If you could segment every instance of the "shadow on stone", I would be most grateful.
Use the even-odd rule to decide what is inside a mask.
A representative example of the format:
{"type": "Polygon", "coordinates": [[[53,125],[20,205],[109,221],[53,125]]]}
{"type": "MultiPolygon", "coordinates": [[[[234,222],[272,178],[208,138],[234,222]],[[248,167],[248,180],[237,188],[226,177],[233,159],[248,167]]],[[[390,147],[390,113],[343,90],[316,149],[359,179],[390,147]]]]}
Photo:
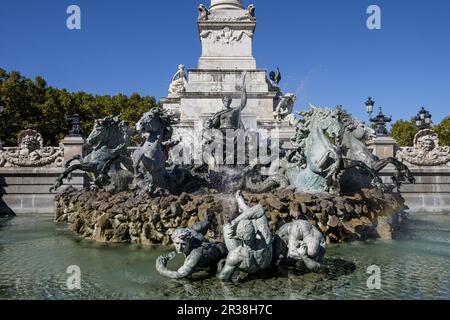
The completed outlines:
{"type": "Polygon", "coordinates": [[[0,217],[10,217],[15,216],[15,214],[12,210],[6,203],[3,199],[3,197],[6,193],[5,187],[7,186],[5,179],[5,178],[0,176],[0,217]]]}

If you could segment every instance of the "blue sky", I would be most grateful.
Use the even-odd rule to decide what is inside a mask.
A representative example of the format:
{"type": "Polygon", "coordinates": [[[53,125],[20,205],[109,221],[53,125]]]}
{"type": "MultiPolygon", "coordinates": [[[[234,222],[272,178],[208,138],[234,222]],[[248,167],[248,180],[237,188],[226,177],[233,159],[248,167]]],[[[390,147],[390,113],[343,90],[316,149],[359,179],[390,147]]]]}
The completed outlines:
{"type": "MultiPolygon", "coordinates": [[[[258,22],[253,46],[258,68],[271,70],[279,66],[284,76],[281,86],[285,92],[293,92],[298,95],[297,110],[303,109],[310,103],[323,106],[344,105],[348,111],[365,120],[364,102],[369,95],[395,119],[408,119],[416,114],[422,105],[428,107],[436,123],[450,114],[450,1],[446,0],[254,0],[258,22]],[[366,26],[367,7],[372,4],[380,5],[382,12],[382,30],[368,30],[366,26]]],[[[181,62],[189,68],[196,68],[201,49],[196,27],[197,7],[202,2],[209,4],[209,0],[70,0],[0,0],[0,67],[9,71],[16,70],[31,78],[41,75],[53,86],[74,91],[80,90],[96,94],[139,93],[143,95],[165,96],[171,77],[181,62]],[[82,31],[69,31],[66,27],[66,8],[72,4],[80,5],[82,13],[82,31]]]]}

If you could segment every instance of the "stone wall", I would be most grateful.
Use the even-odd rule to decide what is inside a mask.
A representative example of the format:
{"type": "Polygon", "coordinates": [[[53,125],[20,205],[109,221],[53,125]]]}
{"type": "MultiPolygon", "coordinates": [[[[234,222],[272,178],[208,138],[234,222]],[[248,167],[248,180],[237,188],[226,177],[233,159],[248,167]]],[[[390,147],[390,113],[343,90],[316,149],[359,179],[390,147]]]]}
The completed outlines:
{"type": "MultiPolygon", "coordinates": [[[[58,176],[64,172],[64,162],[78,154],[82,154],[84,140],[80,137],[76,136],[72,137],[66,137],[61,143],[59,147],[45,147],[41,135],[35,130],[27,129],[19,134],[18,143],[18,147],[5,148],[0,149],[0,215],[9,215],[33,213],[53,213],[55,209],[54,200],[55,194],[50,193],[50,188],[54,185],[58,176]]],[[[83,172],[73,172],[71,181],[64,181],[78,188],[82,188],[87,181],[83,172]]]]}
{"type": "MultiPolygon", "coordinates": [[[[212,223],[212,228],[206,237],[212,241],[222,241],[222,226],[236,215],[237,206],[232,195],[187,195],[151,198],[126,192],[113,195],[105,192],[83,192],[73,189],[68,189],[57,197],[57,207],[55,218],[56,223],[68,223],[71,230],[83,237],[101,242],[128,242],[140,244],[159,244],[168,245],[171,241],[170,236],[176,228],[189,227],[197,222],[207,219],[212,223]]],[[[397,226],[402,218],[403,200],[400,196],[393,194],[386,195],[379,191],[366,189],[353,196],[337,197],[325,195],[295,194],[293,190],[286,190],[272,194],[264,194],[260,195],[244,193],[248,205],[261,204],[266,212],[272,231],[276,232],[282,225],[296,219],[308,220],[319,228],[324,234],[328,242],[338,242],[371,238],[392,239],[397,226]]]]}
{"type": "MultiPolygon", "coordinates": [[[[415,167],[411,166],[410,168],[416,179],[416,184],[411,184],[407,183],[403,184],[400,190],[402,195],[406,202],[405,203],[409,208],[409,212],[413,214],[422,213],[431,213],[435,214],[450,213],[450,167],[415,167]]],[[[390,177],[394,174],[394,170],[392,167],[388,167],[381,172],[382,177],[385,182],[390,182],[390,177]]]]}
{"type": "MultiPolygon", "coordinates": [[[[368,143],[368,147],[372,149],[374,154],[381,159],[394,156],[407,165],[414,175],[416,179],[416,184],[411,184],[407,183],[403,184],[400,191],[405,200],[410,213],[433,213],[437,214],[450,213],[450,151],[449,147],[440,147],[437,134],[431,130],[425,129],[416,134],[414,141],[414,146],[410,147],[399,148],[394,139],[387,137],[378,137],[368,143]],[[423,141],[431,141],[432,148],[424,149],[423,141]]],[[[387,183],[391,183],[391,178],[395,172],[393,166],[387,166],[381,173],[382,178],[387,183]]]]}
{"type": "MultiPolygon", "coordinates": [[[[15,214],[38,213],[52,213],[55,209],[55,204],[54,202],[55,194],[50,193],[49,189],[53,186],[58,176],[63,172],[63,168],[0,168],[0,214],[6,214],[10,215],[15,214]]],[[[84,179],[84,174],[81,172],[75,172],[70,183],[74,186],[79,188],[83,187],[84,179]]]]}

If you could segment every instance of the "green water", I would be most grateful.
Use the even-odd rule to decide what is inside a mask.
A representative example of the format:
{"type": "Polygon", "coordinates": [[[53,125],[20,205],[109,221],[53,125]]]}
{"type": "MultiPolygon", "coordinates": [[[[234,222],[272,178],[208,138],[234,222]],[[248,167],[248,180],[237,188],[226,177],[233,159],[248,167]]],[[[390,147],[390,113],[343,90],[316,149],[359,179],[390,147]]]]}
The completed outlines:
{"type": "MultiPolygon", "coordinates": [[[[81,239],[74,235],[64,226],[53,224],[51,215],[22,215],[10,220],[0,219],[0,299],[450,299],[450,216],[413,215],[396,241],[379,241],[331,246],[327,252],[328,274],[312,274],[303,269],[279,268],[250,279],[239,286],[221,282],[206,274],[198,274],[193,281],[173,281],[161,277],[155,270],[155,258],[165,250],[158,248],[140,246],[101,244],[81,239]],[[72,264],[81,268],[81,290],[68,290],[66,283],[68,276],[66,270],[72,264]],[[371,290],[367,289],[367,267],[377,265],[381,270],[381,290],[371,290]]],[[[176,268],[183,259],[179,258],[169,267],[176,268]]]]}

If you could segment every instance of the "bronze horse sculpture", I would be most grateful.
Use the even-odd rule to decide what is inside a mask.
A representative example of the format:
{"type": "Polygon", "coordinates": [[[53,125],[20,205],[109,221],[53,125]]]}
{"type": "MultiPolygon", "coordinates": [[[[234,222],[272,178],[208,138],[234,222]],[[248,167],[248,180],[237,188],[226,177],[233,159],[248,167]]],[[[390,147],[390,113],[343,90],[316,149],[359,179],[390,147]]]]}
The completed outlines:
{"type": "Polygon", "coordinates": [[[179,194],[184,191],[191,191],[199,188],[202,184],[201,179],[195,176],[185,169],[180,167],[169,168],[169,153],[170,149],[179,144],[182,140],[172,140],[173,131],[172,125],[177,123],[174,117],[174,115],[160,108],[155,108],[143,115],[136,125],[136,130],[145,138],[145,142],[133,153],[132,157],[134,177],[134,188],[149,193],[166,190],[173,194],[179,194]]]}
{"type": "Polygon", "coordinates": [[[56,180],[54,187],[50,188],[50,192],[55,191],[63,185],[63,180],[69,178],[72,172],[79,170],[84,171],[94,184],[93,188],[102,188],[109,184],[110,180],[109,172],[113,164],[121,160],[126,167],[131,168],[130,163],[127,159],[127,149],[129,141],[130,129],[127,123],[120,120],[120,117],[108,117],[95,121],[93,130],[86,141],[87,145],[93,149],[84,159],[82,155],[75,155],[72,159],[68,160],[65,166],[66,170],[56,180]],[[79,161],[79,163],[71,164],[75,161],[79,161]]]}
{"type": "MultiPolygon", "coordinates": [[[[351,161],[355,161],[363,164],[372,170],[378,175],[386,166],[393,165],[395,169],[395,174],[391,178],[394,184],[394,188],[400,188],[402,183],[406,180],[411,183],[415,183],[415,178],[407,166],[397,159],[393,157],[389,157],[384,159],[380,159],[373,154],[365,145],[365,141],[369,140],[375,137],[375,131],[364,123],[358,120],[353,118],[348,114],[344,112],[342,117],[343,129],[341,135],[339,144],[345,158],[351,161]]],[[[367,181],[364,181],[364,174],[356,170],[351,170],[344,174],[342,178],[343,182],[350,191],[355,191],[367,186],[367,181]]]]}

